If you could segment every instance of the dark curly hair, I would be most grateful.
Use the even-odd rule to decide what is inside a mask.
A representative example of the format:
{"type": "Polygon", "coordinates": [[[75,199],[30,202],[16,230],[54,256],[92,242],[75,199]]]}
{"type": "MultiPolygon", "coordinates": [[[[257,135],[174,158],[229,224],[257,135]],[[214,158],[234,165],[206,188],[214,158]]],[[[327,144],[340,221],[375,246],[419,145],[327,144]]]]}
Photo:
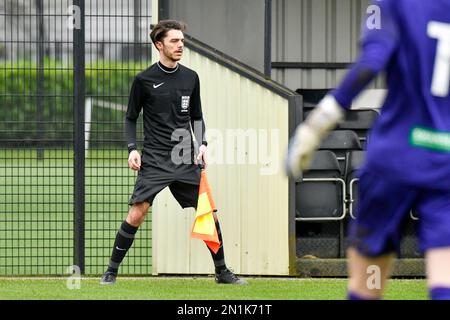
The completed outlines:
{"type": "Polygon", "coordinates": [[[175,30],[179,30],[183,32],[186,30],[186,24],[182,22],[174,20],[161,20],[159,23],[154,26],[152,32],[151,30],[150,36],[152,41],[156,48],[155,42],[159,41],[163,41],[167,34],[167,32],[173,29],[175,30]]]}

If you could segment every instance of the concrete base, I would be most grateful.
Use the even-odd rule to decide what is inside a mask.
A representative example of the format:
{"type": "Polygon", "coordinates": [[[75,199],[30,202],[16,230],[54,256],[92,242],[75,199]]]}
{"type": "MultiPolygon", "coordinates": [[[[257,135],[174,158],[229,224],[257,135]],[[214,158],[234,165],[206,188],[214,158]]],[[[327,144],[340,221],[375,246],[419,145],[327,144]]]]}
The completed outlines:
{"type": "MultiPolygon", "coordinates": [[[[302,277],[347,277],[347,259],[320,259],[312,257],[310,258],[302,257],[304,258],[298,258],[296,263],[298,275],[302,277]]],[[[425,277],[425,266],[424,259],[395,259],[392,275],[394,277],[425,277]]]]}

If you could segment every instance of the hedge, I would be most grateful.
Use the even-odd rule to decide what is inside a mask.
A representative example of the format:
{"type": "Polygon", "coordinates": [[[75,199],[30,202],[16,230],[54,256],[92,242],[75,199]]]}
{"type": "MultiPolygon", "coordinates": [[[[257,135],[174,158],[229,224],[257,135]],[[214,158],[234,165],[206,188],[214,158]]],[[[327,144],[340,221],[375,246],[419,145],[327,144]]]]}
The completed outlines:
{"type": "MultiPolygon", "coordinates": [[[[38,96],[38,76],[37,63],[29,61],[0,62],[0,69],[2,73],[0,77],[0,142],[5,147],[38,146],[49,147],[54,146],[71,145],[73,126],[73,75],[74,71],[72,65],[52,60],[45,60],[43,70],[42,94],[38,96]],[[41,104],[42,112],[39,123],[37,110],[38,98],[41,104]]],[[[85,74],[86,96],[123,105],[127,104],[129,91],[132,81],[136,74],[148,66],[142,63],[109,61],[97,61],[85,65],[85,74]]],[[[91,134],[91,146],[101,142],[102,145],[115,145],[122,144],[123,138],[123,112],[102,108],[93,108],[91,134]]]]}

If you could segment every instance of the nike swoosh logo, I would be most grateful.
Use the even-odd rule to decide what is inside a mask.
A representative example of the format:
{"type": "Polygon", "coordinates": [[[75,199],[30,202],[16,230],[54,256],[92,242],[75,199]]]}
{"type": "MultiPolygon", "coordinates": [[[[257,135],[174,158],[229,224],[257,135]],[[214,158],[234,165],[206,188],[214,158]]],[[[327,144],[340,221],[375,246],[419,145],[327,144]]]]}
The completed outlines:
{"type": "Polygon", "coordinates": [[[118,248],[120,247],[116,246],[116,249],[120,251],[126,251],[126,249],[118,248]]]}
{"type": "Polygon", "coordinates": [[[153,88],[155,88],[155,89],[164,84],[165,83],[161,83],[157,85],[153,84],[153,88]]]}

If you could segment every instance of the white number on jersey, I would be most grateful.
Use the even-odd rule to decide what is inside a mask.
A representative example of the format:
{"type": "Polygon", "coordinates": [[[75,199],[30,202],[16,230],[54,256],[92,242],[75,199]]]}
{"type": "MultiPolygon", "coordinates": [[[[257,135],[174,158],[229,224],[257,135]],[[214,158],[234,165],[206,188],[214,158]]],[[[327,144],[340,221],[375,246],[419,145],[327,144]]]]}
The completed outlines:
{"type": "Polygon", "coordinates": [[[432,21],[428,23],[427,32],[429,37],[437,39],[437,47],[431,88],[431,92],[434,96],[445,97],[449,94],[450,86],[450,24],[440,22],[432,21]]]}

